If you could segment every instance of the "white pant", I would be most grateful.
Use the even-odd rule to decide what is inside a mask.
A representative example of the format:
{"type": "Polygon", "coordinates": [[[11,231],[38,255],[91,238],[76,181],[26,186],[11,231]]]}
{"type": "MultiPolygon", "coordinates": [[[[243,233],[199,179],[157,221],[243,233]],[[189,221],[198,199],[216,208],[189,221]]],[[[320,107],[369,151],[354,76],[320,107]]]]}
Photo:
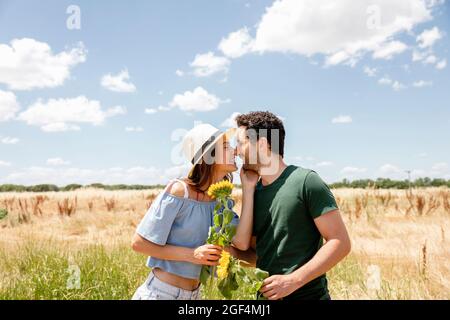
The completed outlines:
{"type": "Polygon", "coordinates": [[[193,291],[188,291],[166,283],[157,278],[152,271],[147,279],[144,284],[139,287],[133,296],[131,300],[199,300],[200,287],[193,291]]]}

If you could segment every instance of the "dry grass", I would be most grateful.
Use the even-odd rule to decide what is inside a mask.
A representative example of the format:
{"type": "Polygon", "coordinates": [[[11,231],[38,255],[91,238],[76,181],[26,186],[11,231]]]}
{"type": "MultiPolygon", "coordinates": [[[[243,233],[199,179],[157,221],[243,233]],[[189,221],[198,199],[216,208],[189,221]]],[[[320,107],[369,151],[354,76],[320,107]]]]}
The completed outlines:
{"type": "MultiPolygon", "coordinates": [[[[334,299],[450,299],[450,244],[446,235],[450,227],[450,191],[446,188],[428,188],[430,189],[408,191],[400,190],[344,189],[333,190],[352,239],[353,253],[329,273],[330,290],[334,299]],[[374,291],[367,287],[368,270],[374,265],[379,268],[381,277],[380,288],[374,291]]],[[[18,248],[32,244],[52,249],[55,256],[64,256],[72,250],[79,252],[96,245],[109,250],[121,250],[118,256],[123,255],[123,248],[127,248],[137,225],[157,195],[158,190],[138,191],[109,191],[93,189],[84,189],[68,192],[35,194],[31,193],[0,193],[0,208],[8,211],[7,217],[0,221],[0,253],[5,257],[0,263],[0,278],[9,279],[14,275],[27,278],[26,270],[11,262],[27,259],[18,248]],[[11,268],[6,274],[1,271],[6,265],[11,268]]],[[[122,294],[123,299],[129,299],[134,284],[144,281],[141,266],[133,265],[129,269],[140,268],[141,272],[132,279],[127,279],[126,283],[133,283],[122,294]]],[[[18,293],[0,282],[0,296],[8,298],[20,298],[33,296],[18,293]]],[[[236,210],[239,214],[241,205],[240,191],[235,189],[236,210]]],[[[130,252],[131,259],[138,264],[145,263],[144,257],[136,257],[130,252]]],[[[92,297],[87,293],[82,298],[92,297]]],[[[114,298],[121,298],[117,293],[114,298]]],[[[108,270],[107,266],[100,270],[108,270]]]]}

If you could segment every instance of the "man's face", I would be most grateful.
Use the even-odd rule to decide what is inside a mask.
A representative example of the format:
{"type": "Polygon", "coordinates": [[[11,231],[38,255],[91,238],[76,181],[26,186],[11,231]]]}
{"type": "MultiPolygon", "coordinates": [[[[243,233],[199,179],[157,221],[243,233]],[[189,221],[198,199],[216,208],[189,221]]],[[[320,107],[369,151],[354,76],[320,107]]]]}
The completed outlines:
{"type": "Polygon", "coordinates": [[[258,172],[259,168],[258,155],[258,145],[255,139],[250,139],[248,136],[246,126],[242,126],[238,128],[236,136],[237,148],[237,152],[238,156],[242,159],[243,163],[243,168],[246,170],[252,170],[258,172]]]}

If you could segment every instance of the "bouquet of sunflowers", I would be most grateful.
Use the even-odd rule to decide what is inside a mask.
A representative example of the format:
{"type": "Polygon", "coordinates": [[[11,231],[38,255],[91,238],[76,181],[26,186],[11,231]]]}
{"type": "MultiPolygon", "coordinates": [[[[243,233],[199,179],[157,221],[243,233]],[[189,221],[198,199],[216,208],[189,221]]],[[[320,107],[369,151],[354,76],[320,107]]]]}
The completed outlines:
{"type": "MultiPolygon", "coordinates": [[[[239,288],[239,282],[247,284],[251,287],[252,293],[256,298],[258,292],[262,285],[263,280],[269,276],[267,272],[256,268],[245,268],[241,265],[241,261],[230,255],[230,253],[224,250],[219,261],[219,265],[216,271],[216,266],[203,266],[200,277],[201,283],[205,286],[211,286],[215,283],[214,278],[217,273],[218,282],[217,286],[222,296],[228,299],[232,299],[232,293],[239,288]]],[[[209,186],[208,194],[211,198],[216,199],[218,202],[214,210],[214,224],[210,229],[207,244],[212,244],[224,247],[229,247],[236,232],[236,226],[231,223],[234,217],[234,213],[229,206],[230,200],[232,200],[231,194],[234,186],[231,182],[225,180],[209,186]]]]}

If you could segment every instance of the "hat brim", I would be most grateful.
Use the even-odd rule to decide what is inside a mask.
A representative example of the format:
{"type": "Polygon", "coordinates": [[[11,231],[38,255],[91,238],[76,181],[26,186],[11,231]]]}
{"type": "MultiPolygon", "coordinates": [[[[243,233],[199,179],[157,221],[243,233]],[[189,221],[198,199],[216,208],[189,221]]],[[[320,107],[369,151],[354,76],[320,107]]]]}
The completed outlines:
{"type": "Polygon", "coordinates": [[[219,140],[225,136],[228,140],[229,139],[235,136],[237,131],[237,128],[231,128],[223,132],[217,136],[215,140],[208,146],[197,160],[197,161],[193,163],[191,170],[198,164],[200,163],[204,156],[206,154],[212,149],[219,140]]]}

